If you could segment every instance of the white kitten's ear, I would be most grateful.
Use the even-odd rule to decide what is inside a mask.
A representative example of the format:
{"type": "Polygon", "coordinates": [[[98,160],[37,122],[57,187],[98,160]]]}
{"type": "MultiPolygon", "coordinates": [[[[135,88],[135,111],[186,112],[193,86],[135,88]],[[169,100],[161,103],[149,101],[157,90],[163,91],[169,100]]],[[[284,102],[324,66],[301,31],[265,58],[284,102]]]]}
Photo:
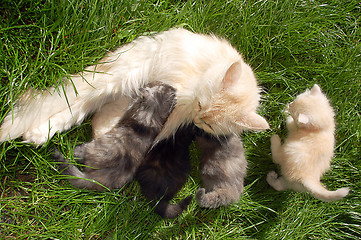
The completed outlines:
{"type": "Polygon", "coordinates": [[[305,125],[309,123],[310,121],[309,117],[307,115],[303,114],[299,114],[298,117],[297,122],[302,124],[306,124],[305,125]]]}
{"type": "Polygon", "coordinates": [[[223,87],[223,88],[227,88],[231,86],[236,82],[237,82],[240,77],[242,68],[240,63],[239,62],[235,62],[229,67],[226,73],[222,83],[223,87]]]}
{"type": "Polygon", "coordinates": [[[270,128],[270,127],[267,121],[261,116],[256,113],[252,112],[250,113],[248,113],[239,123],[241,126],[247,129],[252,130],[265,130],[270,128]]]}
{"type": "Polygon", "coordinates": [[[311,90],[311,94],[316,95],[322,93],[320,88],[316,83],[311,90]]]}

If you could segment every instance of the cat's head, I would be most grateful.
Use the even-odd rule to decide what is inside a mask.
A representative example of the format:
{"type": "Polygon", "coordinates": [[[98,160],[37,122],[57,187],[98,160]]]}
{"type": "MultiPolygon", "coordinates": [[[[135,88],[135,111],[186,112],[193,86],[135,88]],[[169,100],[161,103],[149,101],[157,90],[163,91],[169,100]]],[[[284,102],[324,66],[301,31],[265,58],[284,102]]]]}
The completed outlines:
{"type": "Polygon", "coordinates": [[[264,130],[269,128],[267,121],[262,117],[256,113],[257,108],[259,104],[260,97],[256,79],[252,70],[249,66],[242,61],[239,61],[232,64],[228,69],[223,77],[221,84],[220,89],[213,94],[211,99],[204,100],[196,98],[193,104],[193,110],[194,114],[193,121],[198,127],[214,135],[225,135],[234,133],[239,134],[245,130],[264,130]]]}
{"type": "Polygon", "coordinates": [[[294,101],[290,103],[288,107],[288,111],[294,120],[296,124],[299,128],[311,129],[315,130],[325,128],[334,127],[334,113],[332,107],[331,107],[327,98],[322,92],[319,86],[316,83],[311,90],[307,90],[303,93],[298,96],[294,101]]]}

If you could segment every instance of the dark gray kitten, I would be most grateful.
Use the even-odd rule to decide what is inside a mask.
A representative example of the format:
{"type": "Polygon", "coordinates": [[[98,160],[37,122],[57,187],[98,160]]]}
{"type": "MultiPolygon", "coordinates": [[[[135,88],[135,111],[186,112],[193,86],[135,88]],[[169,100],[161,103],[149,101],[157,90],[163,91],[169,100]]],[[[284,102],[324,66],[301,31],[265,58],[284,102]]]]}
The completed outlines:
{"type": "Polygon", "coordinates": [[[193,197],[189,196],[178,203],[173,205],[168,203],[178,191],[179,191],[186,181],[190,170],[189,146],[195,138],[196,128],[193,124],[189,126],[185,126],[178,129],[174,137],[171,137],[160,142],[146,155],[145,159],[137,171],[135,178],[139,183],[145,196],[156,203],[155,211],[161,216],[165,218],[175,218],[188,206],[192,198],[193,197]]]}
{"type": "Polygon", "coordinates": [[[167,84],[157,83],[149,83],[145,88],[140,89],[141,96],[135,99],[117,125],[110,131],[100,138],[95,139],[88,143],[77,146],[74,150],[74,155],[80,163],[86,165],[84,171],[80,171],[76,166],[69,164],[62,154],[58,151],[52,154],[53,157],[67,164],[60,164],[59,167],[63,170],[63,174],[70,175],[76,177],[68,180],[76,187],[97,190],[101,190],[105,187],[111,189],[117,189],[122,187],[133,179],[135,173],[149,149],[152,145],[155,138],[161,130],[168,117],[174,108],[176,103],[175,94],[175,89],[167,84]]]}
{"type": "Polygon", "coordinates": [[[202,152],[200,167],[200,176],[204,187],[197,190],[196,199],[199,206],[207,208],[215,208],[237,202],[239,199],[244,187],[244,178],[246,175],[247,167],[247,163],[242,143],[239,137],[234,135],[226,136],[220,136],[217,138],[208,134],[203,134],[196,139],[202,152]]]}

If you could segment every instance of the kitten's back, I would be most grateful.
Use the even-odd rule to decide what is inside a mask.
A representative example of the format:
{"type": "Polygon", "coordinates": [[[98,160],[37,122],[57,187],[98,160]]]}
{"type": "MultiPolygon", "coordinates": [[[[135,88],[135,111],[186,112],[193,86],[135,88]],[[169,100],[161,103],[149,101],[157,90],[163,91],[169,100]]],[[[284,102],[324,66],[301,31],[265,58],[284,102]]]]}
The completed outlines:
{"type": "Polygon", "coordinates": [[[59,164],[64,174],[77,177],[69,180],[74,186],[88,189],[101,190],[105,187],[111,189],[120,188],[133,179],[134,173],[143,160],[145,155],[159,133],[168,117],[174,108],[176,101],[174,88],[164,83],[154,82],[140,90],[142,95],[134,99],[131,105],[117,125],[110,131],[103,136],[81,146],[76,147],[74,151],[74,155],[81,155],[85,158],[80,160],[87,166],[82,173],[76,166],[68,164],[67,160],[58,152],[52,156],[65,164],[59,164]]]}

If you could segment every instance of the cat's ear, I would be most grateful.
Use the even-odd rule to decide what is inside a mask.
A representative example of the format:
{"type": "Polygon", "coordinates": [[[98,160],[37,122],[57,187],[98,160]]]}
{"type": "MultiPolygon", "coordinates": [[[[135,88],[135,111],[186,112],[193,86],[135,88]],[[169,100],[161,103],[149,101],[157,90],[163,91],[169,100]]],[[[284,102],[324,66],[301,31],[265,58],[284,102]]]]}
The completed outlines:
{"type": "Polygon", "coordinates": [[[224,89],[225,89],[232,86],[236,82],[237,82],[240,77],[242,68],[240,62],[235,62],[229,67],[226,73],[224,78],[223,79],[222,85],[224,89]]]}
{"type": "Polygon", "coordinates": [[[307,125],[310,121],[309,117],[307,115],[303,114],[299,114],[297,120],[297,122],[302,124],[307,125]]]}
{"type": "Polygon", "coordinates": [[[311,94],[314,95],[321,94],[322,93],[320,88],[316,83],[311,90],[311,94]]]}
{"type": "Polygon", "coordinates": [[[240,120],[239,124],[243,127],[250,130],[257,130],[255,131],[261,130],[265,130],[270,128],[270,127],[267,121],[261,116],[254,112],[250,112],[241,120],[240,120]]]}

